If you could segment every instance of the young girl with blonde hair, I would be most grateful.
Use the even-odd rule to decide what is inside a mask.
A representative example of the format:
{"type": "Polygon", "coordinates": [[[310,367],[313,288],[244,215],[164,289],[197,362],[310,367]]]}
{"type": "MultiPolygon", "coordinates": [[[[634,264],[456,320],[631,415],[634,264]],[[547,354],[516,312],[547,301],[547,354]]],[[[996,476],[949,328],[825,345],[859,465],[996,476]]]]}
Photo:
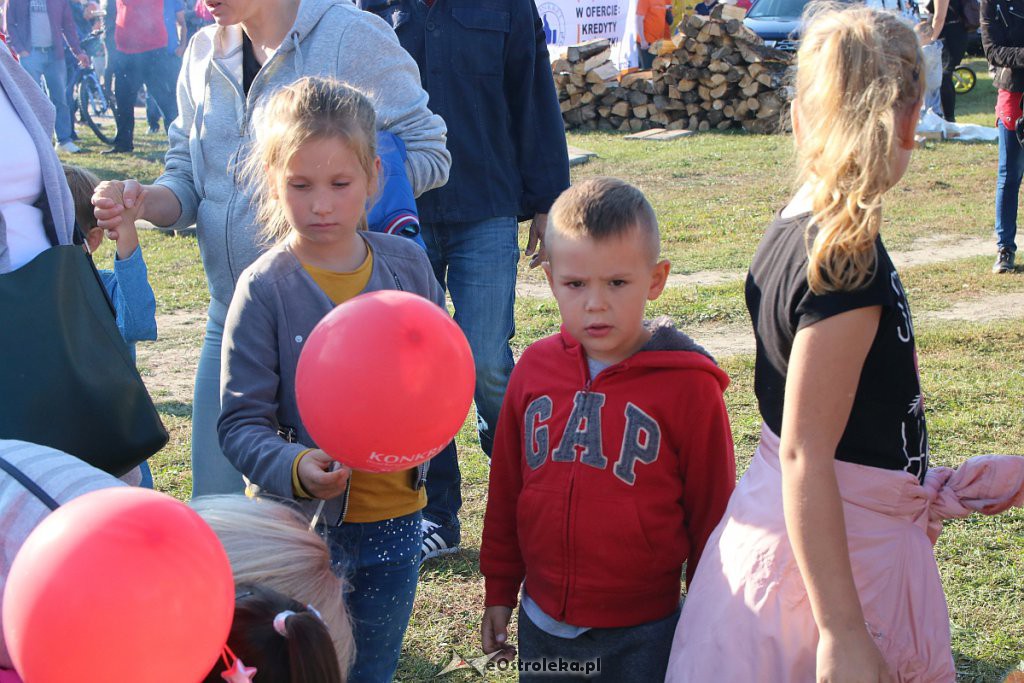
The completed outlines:
{"type": "Polygon", "coordinates": [[[675,636],[667,681],[867,682],[954,681],[948,612],[932,548],[944,518],[978,510],[990,514],[1024,501],[1023,459],[988,456],[969,460],[957,470],[929,466],[929,448],[910,311],[900,279],[879,235],[883,195],[900,180],[909,163],[924,85],[921,51],[913,31],[895,15],[860,7],[812,6],[798,56],[797,93],[792,112],[799,168],[797,193],[766,231],[754,257],[746,283],[746,296],[756,335],[755,391],[763,420],[760,445],[709,542],[691,585],[675,636]]]}
{"type": "Polygon", "coordinates": [[[367,201],[376,195],[380,165],[375,146],[375,115],[370,101],[358,91],[327,78],[303,78],[273,95],[257,120],[255,142],[247,176],[255,183],[264,233],[275,245],[241,274],[226,319],[222,364],[222,410],[218,425],[221,447],[232,464],[265,493],[298,502],[311,516],[319,499],[327,502],[320,517],[334,561],[353,587],[347,603],[353,624],[356,654],[350,681],[384,681],[393,678],[414,599],[421,541],[421,511],[427,501],[423,488],[425,466],[393,473],[373,474],[332,467],[336,462],[316,446],[301,421],[295,398],[295,372],[303,345],[316,324],[337,305],[361,293],[386,289],[410,291],[444,306],[443,294],[423,250],[406,238],[365,231],[367,201]]]}
{"type": "Polygon", "coordinates": [[[321,537],[309,529],[309,523],[300,511],[291,506],[260,497],[252,498],[236,495],[196,497],[190,504],[216,534],[229,558],[235,584],[255,584],[278,592],[305,605],[311,605],[319,612],[333,642],[342,679],[346,679],[354,657],[354,645],[350,620],[343,598],[346,587],[345,581],[333,573],[330,551],[321,537]]]}

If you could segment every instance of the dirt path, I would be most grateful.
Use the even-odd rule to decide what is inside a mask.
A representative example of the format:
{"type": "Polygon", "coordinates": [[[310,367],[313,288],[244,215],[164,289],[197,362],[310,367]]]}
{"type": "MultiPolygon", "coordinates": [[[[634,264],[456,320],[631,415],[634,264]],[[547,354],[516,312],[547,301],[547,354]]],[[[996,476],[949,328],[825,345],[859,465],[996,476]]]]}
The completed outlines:
{"type": "MultiPolygon", "coordinates": [[[[897,268],[932,264],[994,253],[993,240],[978,238],[959,239],[945,235],[916,239],[909,250],[889,253],[897,268]]],[[[700,271],[684,274],[671,274],[668,279],[668,287],[695,286],[707,286],[732,283],[741,280],[745,277],[746,271],[737,269],[700,271]]],[[[550,290],[545,282],[524,281],[517,283],[517,296],[528,298],[551,298],[550,290]]]]}
{"type": "MultiPolygon", "coordinates": [[[[198,360],[206,316],[201,312],[176,312],[158,316],[159,342],[138,344],[138,366],[156,402],[191,402],[195,370],[198,360]]],[[[923,312],[916,316],[919,323],[927,326],[955,321],[986,322],[1003,319],[1024,318],[1024,292],[990,296],[958,303],[944,310],[923,312]]],[[[924,265],[988,254],[992,249],[990,241],[978,238],[955,241],[945,236],[917,239],[909,250],[890,254],[898,267],[924,265]]],[[[756,348],[749,323],[737,324],[711,324],[687,328],[686,332],[696,339],[717,357],[752,354],[756,348]]],[[[670,276],[670,286],[703,286],[733,282],[743,277],[743,271],[714,270],[687,274],[678,274],[670,276]]],[[[550,298],[550,291],[545,283],[521,282],[516,288],[520,297],[550,298]]]]}

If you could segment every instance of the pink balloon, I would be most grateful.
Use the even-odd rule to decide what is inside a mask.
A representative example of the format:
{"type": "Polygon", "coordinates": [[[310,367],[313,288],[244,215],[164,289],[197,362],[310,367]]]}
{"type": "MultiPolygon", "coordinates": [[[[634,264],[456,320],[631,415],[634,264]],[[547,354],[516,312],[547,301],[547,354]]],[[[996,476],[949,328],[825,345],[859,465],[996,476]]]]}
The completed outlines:
{"type": "Polygon", "coordinates": [[[300,356],[296,376],[296,396],[302,421],[319,448],[352,469],[378,472],[408,469],[436,455],[453,439],[463,424],[472,401],[475,373],[471,351],[463,333],[447,312],[423,297],[400,291],[378,291],[361,295],[335,308],[313,329],[300,356]]]}
{"type": "Polygon", "coordinates": [[[91,492],[62,505],[42,522],[27,539],[13,562],[4,594],[3,623],[5,639],[17,671],[27,683],[194,683],[203,679],[215,663],[228,636],[234,609],[234,585],[228,557],[214,533],[192,509],[169,496],[147,489],[120,487],[91,492]]]}

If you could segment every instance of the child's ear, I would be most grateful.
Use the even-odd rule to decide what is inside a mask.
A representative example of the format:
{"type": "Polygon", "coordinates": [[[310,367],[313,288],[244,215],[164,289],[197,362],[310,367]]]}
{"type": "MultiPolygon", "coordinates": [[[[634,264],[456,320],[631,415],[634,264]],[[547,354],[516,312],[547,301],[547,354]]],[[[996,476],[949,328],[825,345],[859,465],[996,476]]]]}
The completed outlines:
{"type": "Polygon", "coordinates": [[[897,115],[897,141],[900,147],[905,150],[913,150],[916,145],[916,128],[919,120],[921,107],[920,100],[915,107],[910,108],[903,112],[897,115]]]}
{"type": "Polygon", "coordinates": [[[650,288],[646,299],[653,301],[658,298],[663,291],[666,285],[670,270],[670,260],[664,259],[655,264],[653,268],[650,288]]]}
{"type": "Polygon", "coordinates": [[[370,194],[373,195],[380,191],[381,187],[381,178],[382,162],[380,156],[375,157],[372,175],[369,179],[369,186],[370,194]]]}
{"type": "Polygon", "coordinates": [[[85,239],[90,251],[95,252],[101,245],[103,239],[104,233],[103,229],[97,226],[93,226],[85,235],[85,239]]]}
{"type": "Polygon", "coordinates": [[[540,264],[543,270],[550,288],[554,290],[550,261],[544,261],[540,264]]]}
{"type": "Polygon", "coordinates": [[[790,115],[794,138],[797,142],[798,145],[802,139],[802,129],[799,117],[799,101],[795,98],[792,102],[790,109],[790,115]]]}

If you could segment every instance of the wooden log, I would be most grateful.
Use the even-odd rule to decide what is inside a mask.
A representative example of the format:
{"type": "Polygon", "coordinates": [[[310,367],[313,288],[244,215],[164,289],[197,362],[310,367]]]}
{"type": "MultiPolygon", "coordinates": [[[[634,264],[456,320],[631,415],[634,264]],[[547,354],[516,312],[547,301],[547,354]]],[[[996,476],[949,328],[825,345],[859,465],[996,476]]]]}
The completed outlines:
{"type": "Polygon", "coordinates": [[[587,82],[594,83],[608,81],[616,79],[619,75],[619,69],[611,61],[607,61],[587,72],[586,77],[587,82]]]}
{"type": "Polygon", "coordinates": [[[632,132],[639,132],[645,128],[646,122],[640,119],[634,118],[629,120],[628,124],[629,128],[632,132]]]}
{"type": "Polygon", "coordinates": [[[699,123],[699,118],[695,115],[691,115],[688,120],[687,127],[692,130],[697,130],[699,123]]]}
{"type": "Polygon", "coordinates": [[[733,121],[730,119],[725,119],[719,123],[714,127],[719,130],[727,130],[733,126],[733,121]]]}
{"type": "Polygon", "coordinates": [[[581,100],[582,104],[589,104],[595,101],[595,96],[593,92],[587,91],[582,94],[581,100]]]}
{"type": "Polygon", "coordinates": [[[556,73],[571,72],[572,64],[568,60],[564,59],[556,59],[552,64],[552,71],[556,73]]]}
{"type": "Polygon", "coordinates": [[[652,79],[653,74],[651,70],[646,70],[624,74],[620,80],[620,85],[625,88],[629,88],[633,86],[633,84],[639,81],[652,79]]]}
{"type": "Polygon", "coordinates": [[[575,86],[581,88],[585,86],[586,80],[586,75],[574,73],[570,75],[570,82],[575,86]]]}
{"type": "Polygon", "coordinates": [[[724,120],[724,115],[721,111],[716,109],[713,109],[707,113],[707,122],[713,126],[724,120]]]}
{"type": "Polygon", "coordinates": [[[561,113],[564,115],[575,108],[575,104],[574,106],[569,99],[562,101],[559,105],[561,113]]]}
{"type": "Polygon", "coordinates": [[[705,132],[710,130],[711,126],[707,120],[699,121],[699,125],[695,128],[700,132],[705,132]]]}
{"type": "Polygon", "coordinates": [[[589,57],[584,60],[584,69],[587,73],[606,62],[610,60],[611,56],[611,50],[609,48],[589,57]]]}
{"type": "Polygon", "coordinates": [[[640,105],[632,108],[632,113],[635,118],[644,119],[648,118],[648,105],[640,105]]]}
{"type": "Polygon", "coordinates": [[[607,39],[597,39],[580,44],[567,47],[567,57],[569,61],[575,63],[586,59],[603,51],[611,47],[611,41],[607,39]]]}
{"type": "Polygon", "coordinates": [[[712,111],[720,111],[724,110],[725,106],[725,101],[721,99],[715,99],[712,103],[712,111]]]}
{"type": "Polygon", "coordinates": [[[601,82],[595,83],[590,85],[590,90],[595,96],[600,97],[604,95],[608,92],[609,88],[608,82],[601,82]]]}
{"type": "Polygon", "coordinates": [[[649,96],[639,91],[633,90],[629,91],[628,98],[629,103],[634,106],[649,103],[649,96]]]}
{"type": "Polygon", "coordinates": [[[726,118],[731,119],[735,118],[736,114],[736,110],[734,106],[730,104],[726,104],[722,110],[723,114],[726,118]]]}
{"type": "Polygon", "coordinates": [[[628,117],[630,110],[630,106],[628,102],[624,101],[620,101],[613,105],[611,111],[614,116],[623,117],[628,117]]]}
{"type": "Polygon", "coordinates": [[[724,83],[709,91],[709,97],[714,100],[720,100],[725,94],[728,89],[728,85],[724,83]]]}
{"type": "Polygon", "coordinates": [[[603,118],[608,118],[611,114],[612,107],[605,105],[600,105],[597,109],[598,115],[603,118]]]}

